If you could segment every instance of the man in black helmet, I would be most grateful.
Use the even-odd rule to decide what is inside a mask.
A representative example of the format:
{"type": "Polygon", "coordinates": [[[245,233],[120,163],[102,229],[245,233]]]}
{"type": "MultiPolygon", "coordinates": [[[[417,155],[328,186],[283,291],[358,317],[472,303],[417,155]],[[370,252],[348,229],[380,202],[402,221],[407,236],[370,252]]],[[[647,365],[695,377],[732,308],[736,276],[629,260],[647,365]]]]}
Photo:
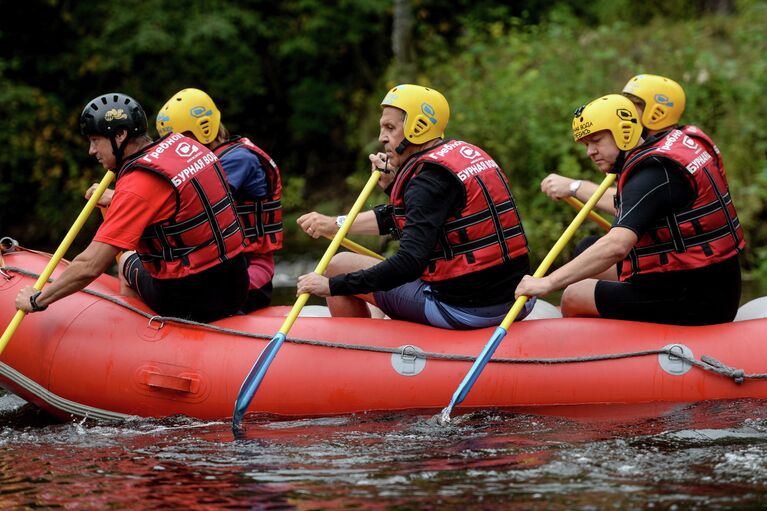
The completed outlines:
{"type": "Polygon", "coordinates": [[[236,313],[245,300],[248,288],[247,264],[243,254],[244,236],[217,157],[202,144],[180,134],[171,134],[154,142],[146,135],[147,121],[143,109],[133,98],[119,93],[110,93],[96,97],[85,106],[80,118],[81,133],[89,139],[89,152],[107,169],[117,171],[115,190],[107,194],[103,203],[111,204],[105,220],[88,247],[77,256],[57,280],[40,291],[28,286],[20,291],[16,300],[17,308],[29,312],[42,311],[53,302],[82,289],[109,268],[119,252],[124,251],[119,264],[122,292],[140,297],[159,314],[208,322],[236,313]]]}

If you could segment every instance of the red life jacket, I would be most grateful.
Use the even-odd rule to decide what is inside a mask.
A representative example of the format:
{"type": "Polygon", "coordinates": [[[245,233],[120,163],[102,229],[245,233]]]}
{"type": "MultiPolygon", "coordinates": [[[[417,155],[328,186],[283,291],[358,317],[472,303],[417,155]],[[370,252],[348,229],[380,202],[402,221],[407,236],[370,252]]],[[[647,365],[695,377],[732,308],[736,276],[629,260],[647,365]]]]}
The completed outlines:
{"type": "MultiPolygon", "coordinates": [[[[715,159],[715,164],[716,168],[724,178],[725,176],[725,169],[719,148],[705,132],[696,126],[692,125],[682,125],[677,128],[689,137],[693,138],[697,142],[703,146],[715,159]]],[[[614,197],[614,204],[616,211],[618,208],[618,198],[616,194],[614,197]]]]}
{"type": "Polygon", "coordinates": [[[397,174],[390,196],[395,224],[400,233],[404,228],[406,208],[404,200],[405,190],[411,179],[417,175],[426,163],[437,165],[444,168],[463,185],[465,193],[465,205],[457,215],[447,219],[441,230],[438,243],[427,267],[421,277],[424,281],[441,281],[494,266],[528,253],[527,240],[506,177],[495,161],[482,149],[462,141],[448,140],[410,157],[397,174]]]}
{"type": "Polygon", "coordinates": [[[247,138],[241,137],[233,137],[213,151],[220,159],[225,171],[226,167],[227,154],[234,149],[240,147],[247,149],[257,157],[266,175],[267,195],[262,199],[254,201],[235,196],[236,208],[247,239],[250,243],[245,250],[251,253],[268,253],[282,248],[283,234],[281,199],[281,184],[280,171],[271,157],[247,138]]]}
{"type": "Polygon", "coordinates": [[[692,125],[683,125],[678,128],[686,135],[692,138],[701,145],[714,157],[717,170],[721,173],[723,177],[726,175],[724,165],[719,148],[705,132],[696,126],[692,125]]]}
{"type": "Polygon", "coordinates": [[[641,145],[628,154],[620,174],[618,185],[618,198],[631,173],[647,158],[656,157],[673,161],[688,179],[696,195],[692,204],[686,209],[661,219],[641,237],[622,264],[621,281],[637,274],[686,270],[704,267],[733,257],[745,247],[744,235],[723,173],[718,172],[715,158],[705,146],[678,129],[674,129],[655,141],[641,145]]]}
{"type": "Polygon", "coordinates": [[[124,163],[118,174],[118,179],[129,172],[139,170],[151,172],[162,177],[172,185],[176,195],[176,211],[171,218],[147,227],[142,234],[137,251],[145,267],[153,277],[160,279],[175,279],[199,273],[241,253],[245,243],[244,236],[234,208],[234,203],[223,175],[217,156],[197,141],[179,134],[170,134],[150,145],[124,163]]]}

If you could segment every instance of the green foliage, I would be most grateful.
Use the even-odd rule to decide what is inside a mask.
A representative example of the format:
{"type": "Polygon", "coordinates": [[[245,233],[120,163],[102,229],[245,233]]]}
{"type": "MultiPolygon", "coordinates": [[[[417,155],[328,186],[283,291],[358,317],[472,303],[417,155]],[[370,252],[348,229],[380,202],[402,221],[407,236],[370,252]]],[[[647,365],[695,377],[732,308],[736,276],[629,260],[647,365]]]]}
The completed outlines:
{"type": "Polygon", "coordinates": [[[23,229],[2,232],[26,239],[44,239],[51,232],[64,232],[76,214],[73,205],[82,202],[82,195],[91,181],[98,180],[100,176],[81,171],[66,149],[75,136],[76,128],[65,113],[58,99],[34,87],[13,85],[0,76],[0,118],[8,120],[0,137],[4,149],[0,154],[0,226],[15,226],[23,229]],[[37,222],[23,223],[24,218],[36,217],[37,222]]]}
{"type": "Polygon", "coordinates": [[[586,24],[564,3],[551,10],[547,20],[537,25],[487,23],[471,25],[451,49],[438,46],[429,59],[431,84],[444,92],[451,104],[452,114],[448,136],[469,140],[486,148],[507,172],[528,229],[534,254],[542,258],[573,215],[567,206],[547,200],[540,192],[539,183],[550,171],[600,181],[602,177],[586,157],[582,148],[573,143],[570,128],[573,110],[582,104],[608,92],[619,92],[630,76],[643,72],[665,75],[681,81],[689,97],[683,121],[701,126],[715,138],[725,157],[730,184],[749,243],[746,264],[756,266],[764,254],[754,248],[767,245],[767,234],[764,227],[767,163],[767,136],[764,129],[767,110],[763,91],[767,90],[767,61],[767,9],[763,3],[744,4],[742,13],[732,16],[711,16],[697,19],[673,21],[659,16],[640,26],[631,26],[626,20],[595,26],[586,24]]]}
{"type": "MultiPolygon", "coordinates": [[[[22,17],[22,9],[6,10],[0,26],[0,115],[5,121],[0,140],[0,235],[13,235],[32,247],[57,243],[81,206],[83,190],[104,173],[87,155],[85,142],[77,133],[77,118],[85,102],[100,93],[120,89],[142,102],[153,125],[154,113],[176,90],[192,86],[207,90],[217,102],[229,131],[248,136],[273,156],[283,171],[287,255],[325,247],[297,231],[294,220],[311,209],[334,215],[350,207],[370,173],[366,155],[377,150],[379,102],[388,88],[402,81],[389,50],[393,8],[391,0],[304,0],[266,1],[193,0],[181,6],[160,0],[126,0],[122,2],[31,0],[24,7],[35,14],[34,24],[22,17]]],[[[684,121],[699,125],[713,136],[723,152],[732,191],[750,244],[744,262],[759,275],[767,271],[767,138],[765,134],[767,75],[767,6],[760,0],[673,0],[577,2],[573,0],[455,0],[448,6],[440,0],[412,0],[417,82],[439,88],[451,102],[452,117],[447,135],[478,143],[497,159],[508,174],[536,257],[542,257],[574,215],[566,205],[550,201],[540,192],[539,183],[551,171],[598,181],[602,178],[570,136],[571,115],[576,107],[605,93],[619,91],[629,77],[642,71],[670,76],[684,84],[688,101],[684,121]]],[[[378,191],[369,206],[386,201],[378,191]]],[[[95,220],[82,236],[93,233],[95,220]]]]}
{"type": "Polygon", "coordinates": [[[0,112],[12,128],[0,131],[0,143],[7,150],[0,160],[0,225],[3,235],[15,235],[31,246],[54,244],[82,204],[84,186],[104,172],[87,154],[85,141],[77,133],[77,119],[85,103],[96,95],[117,90],[137,98],[148,114],[151,133],[157,109],[175,92],[186,87],[198,87],[209,92],[222,112],[222,119],[232,133],[249,136],[275,159],[286,176],[302,177],[310,188],[326,181],[331,168],[341,180],[352,172],[356,148],[349,147],[345,135],[364,99],[377,84],[376,70],[388,64],[387,2],[339,0],[331,3],[309,0],[227,2],[223,0],[193,0],[182,5],[156,0],[128,0],[121,2],[30,0],[23,9],[5,10],[0,29],[0,112]],[[34,24],[28,21],[25,11],[34,12],[34,24]]]}

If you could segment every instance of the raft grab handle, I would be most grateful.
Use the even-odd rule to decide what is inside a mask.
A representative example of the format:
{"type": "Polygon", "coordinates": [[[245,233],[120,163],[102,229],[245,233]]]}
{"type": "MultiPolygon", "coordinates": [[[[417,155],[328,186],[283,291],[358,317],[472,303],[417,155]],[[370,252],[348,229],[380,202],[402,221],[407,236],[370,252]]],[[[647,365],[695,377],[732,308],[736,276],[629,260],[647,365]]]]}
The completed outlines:
{"type": "Polygon", "coordinates": [[[394,370],[399,374],[403,376],[414,376],[420,373],[425,368],[426,362],[426,358],[422,349],[412,345],[403,345],[398,348],[400,351],[391,354],[391,364],[394,370]]]}
{"type": "Polygon", "coordinates": [[[187,373],[183,373],[175,375],[161,373],[156,370],[144,369],[140,371],[139,382],[153,389],[161,389],[174,391],[193,394],[199,392],[200,383],[200,379],[198,375],[187,373]]]}

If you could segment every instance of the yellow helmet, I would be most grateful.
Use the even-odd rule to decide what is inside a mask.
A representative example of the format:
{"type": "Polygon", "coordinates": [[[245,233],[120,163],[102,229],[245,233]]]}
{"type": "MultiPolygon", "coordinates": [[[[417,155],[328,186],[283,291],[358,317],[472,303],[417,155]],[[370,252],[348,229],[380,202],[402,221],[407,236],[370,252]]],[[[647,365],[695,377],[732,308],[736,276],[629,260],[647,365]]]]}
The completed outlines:
{"type": "Polygon", "coordinates": [[[208,94],[201,90],[194,88],[188,88],[180,91],[172,96],[159,111],[156,120],[156,126],[158,133],[162,136],[172,132],[178,133],[191,132],[200,143],[207,144],[214,140],[218,134],[221,115],[215,104],[208,94]]]}
{"type": "Polygon", "coordinates": [[[406,114],[404,124],[405,141],[414,144],[422,144],[431,140],[444,137],[444,132],[448,123],[450,112],[448,102],[442,94],[434,89],[412,84],[402,84],[396,86],[389,91],[381,103],[381,106],[390,106],[403,110],[406,114]]]}
{"type": "Polygon", "coordinates": [[[678,124],[685,109],[685,94],[683,88],[675,81],[661,76],[648,74],[640,74],[630,79],[623,89],[623,94],[635,96],[644,102],[644,108],[641,120],[643,125],[649,130],[660,130],[678,124]]]}
{"type": "Polygon", "coordinates": [[[572,124],[573,137],[576,142],[587,136],[600,131],[606,130],[610,131],[619,149],[624,151],[632,149],[637,145],[641,137],[642,127],[639,122],[636,107],[629,99],[624,96],[616,94],[610,94],[592,101],[576,110],[572,124]]]}

